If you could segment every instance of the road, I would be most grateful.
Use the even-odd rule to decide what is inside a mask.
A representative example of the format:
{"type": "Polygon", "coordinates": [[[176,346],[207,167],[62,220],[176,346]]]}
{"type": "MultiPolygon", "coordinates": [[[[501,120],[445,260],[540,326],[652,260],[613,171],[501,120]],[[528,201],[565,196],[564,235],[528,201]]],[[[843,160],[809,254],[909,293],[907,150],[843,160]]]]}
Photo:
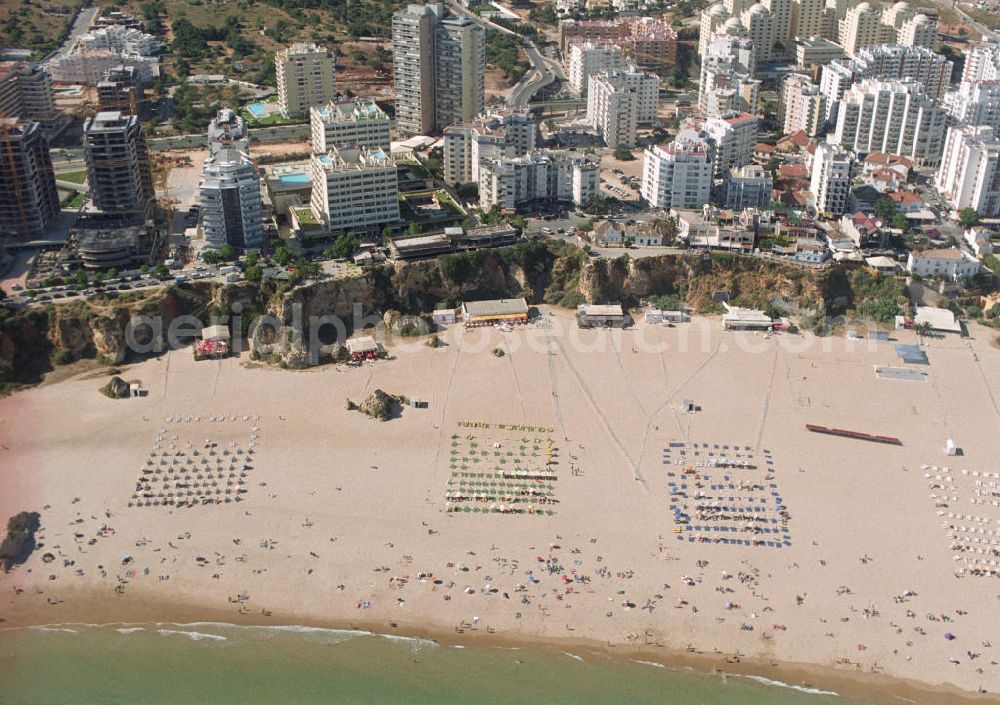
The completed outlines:
{"type": "Polygon", "coordinates": [[[952,8],[961,19],[982,34],[984,38],[988,38],[995,42],[1000,41],[1000,34],[988,28],[974,19],[963,11],[960,6],[956,3],[952,8]]]}
{"type": "Polygon", "coordinates": [[[449,0],[448,5],[453,13],[469,17],[485,26],[515,37],[520,41],[532,68],[521,79],[512,91],[509,103],[513,106],[527,106],[533,96],[540,90],[558,78],[564,78],[563,72],[559,62],[544,57],[533,41],[513,31],[469,11],[453,0],[449,0]]]}
{"type": "Polygon", "coordinates": [[[66,55],[72,48],[77,38],[88,32],[90,26],[98,12],[98,8],[94,7],[86,7],[79,12],[74,21],[69,33],[62,45],[43,60],[43,64],[50,59],[66,55]]]}

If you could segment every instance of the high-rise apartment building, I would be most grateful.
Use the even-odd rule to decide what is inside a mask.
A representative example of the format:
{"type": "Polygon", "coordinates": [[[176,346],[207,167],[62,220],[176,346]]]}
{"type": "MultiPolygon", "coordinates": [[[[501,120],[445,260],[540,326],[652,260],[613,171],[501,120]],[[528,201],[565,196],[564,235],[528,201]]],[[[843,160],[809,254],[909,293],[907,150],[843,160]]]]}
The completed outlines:
{"type": "Polygon", "coordinates": [[[359,98],[345,98],[329,102],[327,105],[310,107],[311,143],[313,153],[326,153],[330,147],[342,145],[354,145],[381,149],[387,153],[390,149],[390,121],[387,114],[372,100],[363,100],[359,98]]]}
{"type": "Polygon", "coordinates": [[[0,62],[0,117],[18,117],[40,123],[45,133],[50,133],[59,122],[61,114],[56,110],[51,80],[48,74],[38,66],[25,62],[12,62],[0,62]]]}
{"type": "Polygon", "coordinates": [[[1000,141],[992,128],[987,126],[957,126],[948,130],[940,166],[934,183],[954,210],[973,208],[981,217],[994,217],[1000,214],[1000,141]]]}
{"type": "Polygon", "coordinates": [[[207,132],[207,140],[210,154],[223,149],[231,148],[244,152],[249,152],[249,136],[244,119],[231,109],[220,109],[210,123],[207,132]]]}
{"type": "Polygon", "coordinates": [[[655,121],[659,94],[659,80],[655,75],[642,73],[635,66],[625,70],[614,69],[591,76],[589,84],[587,118],[588,123],[596,128],[609,147],[625,146],[631,148],[635,146],[638,124],[649,124],[655,121]]]}
{"type": "Polygon", "coordinates": [[[991,80],[987,81],[963,81],[956,90],[945,94],[943,104],[953,123],[957,125],[988,126],[993,128],[996,133],[1000,133],[1000,81],[991,80]]]}
{"type": "Polygon", "coordinates": [[[699,110],[703,115],[716,117],[731,112],[756,112],[759,91],[761,82],[753,77],[756,66],[756,54],[753,43],[746,37],[735,35],[721,35],[714,38],[703,58],[699,86],[699,110]]]}
{"type": "Polygon", "coordinates": [[[829,217],[838,216],[846,212],[851,183],[852,163],[850,155],[836,145],[822,143],[816,147],[811,166],[810,183],[810,190],[815,200],[815,208],[818,213],[829,217]]]}
{"type": "Polygon", "coordinates": [[[248,153],[240,148],[246,143],[238,140],[231,146],[219,146],[211,151],[205,162],[200,187],[201,225],[208,247],[220,248],[228,244],[239,250],[261,248],[264,243],[260,182],[253,162],[248,153]]]}
{"type": "Polygon", "coordinates": [[[740,211],[745,208],[766,208],[772,201],[773,179],[760,165],[751,164],[739,168],[731,172],[726,176],[723,186],[723,207],[740,211]]]}
{"type": "Polygon", "coordinates": [[[610,40],[581,41],[570,44],[567,71],[568,84],[571,90],[582,97],[587,95],[590,77],[609,70],[625,68],[626,63],[620,46],[610,40]]]}
{"type": "Polygon", "coordinates": [[[424,134],[440,130],[452,124],[471,121],[483,110],[485,83],[485,31],[482,25],[468,17],[448,17],[443,4],[408,5],[394,14],[392,23],[397,127],[403,134],[424,134]]]}
{"type": "Polygon", "coordinates": [[[335,56],[331,50],[309,43],[297,43],[276,52],[274,59],[278,89],[279,105],[282,115],[287,118],[307,115],[310,107],[327,103],[336,97],[336,81],[335,56]]]}
{"type": "Polygon", "coordinates": [[[444,131],[444,171],[445,181],[450,184],[479,183],[479,165],[486,159],[519,157],[535,149],[538,129],[535,117],[527,107],[512,107],[485,113],[474,122],[447,127],[444,131]]]}
{"type": "Polygon", "coordinates": [[[502,157],[484,160],[480,163],[479,193],[481,209],[488,210],[494,206],[505,212],[512,212],[522,206],[537,202],[552,204],[559,202],[571,202],[579,207],[599,194],[599,160],[592,156],[571,152],[545,150],[530,152],[522,156],[510,158],[502,157]]]}
{"type": "Polygon", "coordinates": [[[803,130],[808,136],[816,136],[822,129],[826,121],[825,98],[818,86],[803,74],[791,74],[783,81],[777,115],[782,116],[784,133],[789,134],[803,130]]]}
{"type": "Polygon", "coordinates": [[[607,40],[617,44],[628,61],[637,65],[644,71],[652,72],[663,78],[667,77],[675,70],[677,51],[677,34],[667,21],[661,18],[631,16],[605,20],[563,20],[559,26],[560,48],[567,55],[572,43],[607,40]]]}
{"type": "Polygon", "coordinates": [[[962,77],[962,82],[988,81],[1000,79],[1000,44],[992,43],[981,46],[973,47],[966,51],[962,77]]]}
{"type": "Polygon", "coordinates": [[[827,122],[832,123],[836,118],[836,109],[849,87],[855,82],[870,78],[887,80],[900,79],[912,79],[922,84],[927,95],[939,99],[949,87],[953,64],[944,56],[924,47],[907,47],[896,45],[879,45],[862,49],[854,58],[834,61],[822,68],[820,83],[820,88],[826,100],[827,122]]]}
{"type": "Polygon", "coordinates": [[[97,209],[109,215],[142,216],[146,214],[154,196],[148,151],[142,127],[137,116],[114,111],[99,112],[95,117],[85,120],[83,137],[84,151],[91,197],[97,209]]]}
{"type": "Polygon", "coordinates": [[[854,56],[862,49],[870,46],[893,41],[895,37],[889,37],[882,24],[882,14],[879,8],[873,6],[867,2],[863,2],[848,9],[844,19],[839,22],[838,42],[844,49],[847,56],[854,56]]]}
{"type": "Polygon", "coordinates": [[[922,166],[936,166],[940,159],[947,121],[944,109],[924,93],[922,85],[912,80],[890,81],[868,79],[853,85],[839,105],[838,118],[835,130],[829,141],[858,153],[880,152],[903,156],[922,166]]]}
{"type": "Polygon", "coordinates": [[[709,118],[703,121],[699,127],[712,143],[714,151],[715,175],[720,177],[735,169],[749,164],[753,161],[758,123],[756,116],[746,113],[731,113],[721,117],[709,118]]]}
{"type": "Polygon", "coordinates": [[[713,183],[714,163],[711,146],[705,141],[683,130],[671,144],[650,147],[644,152],[643,172],[641,184],[641,196],[652,208],[698,208],[709,202],[713,183]]]}
{"type": "Polygon", "coordinates": [[[0,117],[0,242],[28,240],[41,237],[59,210],[59,201],[47,143],[39,123],[17,118],[0,117]]]}
{"type": "Polygon", "coordinates": [[[108,70],[101,81],[97,83],[98,105],[98,111],[117,111],[129,114],[139,115],[143,97],[142,85],[139,73],[134,66],[122,64],[108,70]]]}
{"type": "Polygon", "coordinates": [[[397,167],[388,154],[379,148],[346,146],[330,148],[326,154],[312,154],[310,166],[312,188],[310,205],[314,217],[325,226],[331,234],[350,232],[363,236],[378,235],[386,225],[397,224],[400,219],[397,167]]]}

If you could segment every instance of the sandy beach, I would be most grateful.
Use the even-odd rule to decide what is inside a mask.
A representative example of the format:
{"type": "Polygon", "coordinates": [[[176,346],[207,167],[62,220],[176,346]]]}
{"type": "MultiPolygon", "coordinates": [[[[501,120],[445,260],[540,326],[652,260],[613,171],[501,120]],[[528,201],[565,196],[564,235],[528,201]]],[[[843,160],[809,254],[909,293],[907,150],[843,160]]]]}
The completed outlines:
{"type": "MultiPolygon", "coordinates": [[[[924,341],[930,362],[924,382],[879,379],[875,366],[902,367],[890,343],[724,332],[717,317],[670,328],[639,323],[632,329],[577,331],[570,312],[542,308],[540,323],[508,331],[449,327],[435,350],[418,339],[385,341],[391,358],[357,367],[329,366],[298,372],[265,367],[239,358],[196,363],[187,347],[123,368],[122,378],[141,380],[147,397],[114,401],[97,393],[107,377],[93,372],[0,399],[0,514],[31,510],[41,513],[40,547],[25,564],[0,577],[0,628],[31,624],[154,620],[351,626],[452,640],[549,642],[676,663],[823,684],[840,693],[928,702],[995,701],[1000,685],[1000,578],[971,575],[972,560],[997,560],[1000,513],[984,490],[1000,480],[1000,355],[988,330],[924,341]],[[377,388],[429,403],[383,423],[344,408],[377,388]],[[708,500],[757,508],[770,533],[713,533],[718,510],[695,509],[708,500]],[[189,506],[142,506],[186,466],[186,488],[221,500],[189,506]],[[530,502],[455,500],[502,486],[526,487],[517,474],[547,474],[530,502]],[[898,437],[900,447],[807,432],[806,423],[898,437]],[[964,454],[948,458],[942,448],[952,437],[964,454]]],[[[914,332],[900,331],[895,342],[917,343],[914,332]]]]}

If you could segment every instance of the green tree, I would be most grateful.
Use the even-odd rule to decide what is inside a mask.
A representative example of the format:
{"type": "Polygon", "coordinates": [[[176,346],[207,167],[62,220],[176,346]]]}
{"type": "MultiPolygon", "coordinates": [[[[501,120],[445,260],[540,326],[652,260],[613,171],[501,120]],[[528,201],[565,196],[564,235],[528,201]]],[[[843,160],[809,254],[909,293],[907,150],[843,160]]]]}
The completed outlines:
{"type": "Polygon", "coordinates": [[[909,229],[909,222],[904,214],[897,210],[892,213],[890,220],[890,224],[893,229],[905,231],[909,229]]]}
{"type": "Polygon", "coordinates": [[[892,199],[885,196],[880,196],[875,203],[875,210],[876,216],[884,222],[888,223],[891,222],[892,214],[898,211],[896,204],[892,199]]]}
{"type": "Polygon", "coordinates": [[[88,278],[86,274],[83,269],[78,268],[74,272],[74,276],[75,282],[78,288],[85,288],[88,282],[88,278]]]}
{"type": "Polygon", "coordinates": [[[247,252],[244,258],[244,265],[248,268],[257,266],[259,262],[259,257],[258,253],[254,251],[249,251],[251,252],[247,252]]]}
{"type": "Polygon", "coordinates": [[[965,207],[959,213],[959,221],[964,227],[969,228],[975,226],[979,220],[979,215],[977,211],[970,207],[965,207]]]}
{"type": "Polygon", "coordinates": [[[330,248],[332,256],[336,258],[346,258],[351,256],[356,250],[360,243],[359,239],[352,233],[343,233],[336,239],[330,248]]]}
{"type": "Polygon", "coordinates": [[[281,266],[286,266],[292,261],[293,257],[290,250],[283,246],[279,246],[274,253],[273,258],[276,263],[281,266]]]}
{"type": "Polygon", "coordinates": [[[163,280],[169,276],[169,272],[166,266],[161,263],[156,265],[155,270],[155,275],[158,279],[163,280]]]}
{"type": "Polygon", "coordinates": [[[623,145],[620,145],[614,149],[613,155],[616,160],[623,161],[633,161],[635,158],[631,150],[623,145]]]}
{"type": "Polygon", "coordinates": [[[408,226],[406,230],[407,235],[413,236],[421,234],[423,229],[419,223],[415,222],[411,222],[408,226]]]}
{"type": "Polygon", "coordinates": [[[118,277],[119,273],[118,269],[114,267],[113,267],[108,270],[107,275],[109,278],[113,279],[118,277]]]}
{"type": "Polygon", "coordinates": [[[244,271],[244,276],[246,280],[253,282],[259,282],[262,278],[262,267],[258,264],[247,267],[244,271]]]}
{"type": "Polygon", "coordinates": [[[582,205],[582,210],[587,213],[598,215],[603,215],[607,213],[609,209],[608,208],[607,199],[599,195],[595,195],[582,205]]]}

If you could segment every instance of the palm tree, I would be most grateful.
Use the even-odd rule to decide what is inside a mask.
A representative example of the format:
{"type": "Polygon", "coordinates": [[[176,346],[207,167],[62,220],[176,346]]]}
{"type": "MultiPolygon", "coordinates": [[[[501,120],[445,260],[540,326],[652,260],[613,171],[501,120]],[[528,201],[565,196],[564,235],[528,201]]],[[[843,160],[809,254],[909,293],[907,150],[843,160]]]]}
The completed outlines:
{"type": "Polygon", "coordinates": [[[922,339],[926,335],[931,331],[931,324],[925,321],[916,324],[914,328],[918,338],[922,339]]]}

